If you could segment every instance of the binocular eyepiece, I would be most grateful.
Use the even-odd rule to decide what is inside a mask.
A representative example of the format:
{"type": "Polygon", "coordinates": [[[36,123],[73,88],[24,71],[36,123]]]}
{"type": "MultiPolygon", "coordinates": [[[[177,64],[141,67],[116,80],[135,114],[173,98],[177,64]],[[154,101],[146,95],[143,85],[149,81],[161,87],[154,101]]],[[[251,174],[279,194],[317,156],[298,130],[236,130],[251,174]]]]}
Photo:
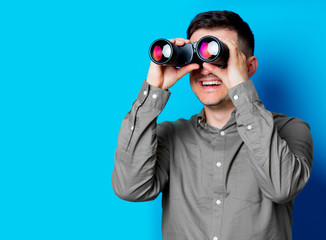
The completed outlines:
{"type": "Polygon", "coordinates": [[[166,39],[158,39],[154,41],[151,45],[149,49],[149,56],[153,62],[160,65],[167,66],[181,67],[191,63],[197,63],[201,66],[203,62],[211,63],[221,68],[226,68],[229,55],[229,50],[227,46],[217,38],[213,36],[203,36],[198,42],[190,43],[186,44],[182,46],[178,46],[166,39]]]}

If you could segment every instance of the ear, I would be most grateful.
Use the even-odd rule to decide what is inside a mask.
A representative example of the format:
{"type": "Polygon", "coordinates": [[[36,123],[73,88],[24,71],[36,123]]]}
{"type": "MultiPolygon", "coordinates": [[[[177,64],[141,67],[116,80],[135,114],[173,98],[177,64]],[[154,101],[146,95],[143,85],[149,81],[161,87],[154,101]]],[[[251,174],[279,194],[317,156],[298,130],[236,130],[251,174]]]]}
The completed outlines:
{"type": "Polygon", "coordinates": [[[254,56],[252,56],[247,59],[248,71],[248,76],[249,78],[253,76],[256,71],[258,66],[258,62],[256,57],[254,56]]]}

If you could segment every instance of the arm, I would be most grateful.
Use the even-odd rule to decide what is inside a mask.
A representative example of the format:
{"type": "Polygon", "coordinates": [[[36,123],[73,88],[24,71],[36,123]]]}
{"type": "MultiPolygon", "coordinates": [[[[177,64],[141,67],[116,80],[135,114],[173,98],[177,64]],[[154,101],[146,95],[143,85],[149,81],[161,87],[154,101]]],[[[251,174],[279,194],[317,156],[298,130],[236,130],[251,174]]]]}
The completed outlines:
{"type": "Polygon", "coordinates": [[[309,179],[312,166],[312,139],[308,125],[302,121],[294,118],[288,122],[280,130],[275,126],[272,114],[264,108],[251,81],[248,80],[256,71],[258,64],[256,57],[252,56],[247,58],[240,50],[238,42],[234,40],[225,38],[221,38],[228,47],[230,51],[230,57],[228,61],[228,67],[225,69],[221,69],[211,64],[204,63],[203,67],[221,78],[224,84],[227,86],[229,95],[236,109],[236,120],[239,133],[244,142],[250,150],[250,161],[253,172],[262,191],[266,197],[277,203],[282,203],[290,201],[301,191],[309,179]]]}
{"type": "Polygon", "coordinates": [[[261,102],[251,81],[248,81],[229,89],[229,95],[235,106],[237,127],[240,135],[250,151],[250,162],[253,172],[262,191],[266,197],[277,203],[282,203],[290,201],[299,193],[306,184],[310,176],[312,165],[312,139],[308,125],[302,121],[296,118],[291,118],[277,130],[272,113],[266,110],[261,102]]]}
{"type": "Polygon", "coordinates": [[[171,93],[152,86],[144,82],[140,92],[130,111],[123,120],[118,139],[118,144],[115,156],[115,164],[112,176],[112,185],[116,195],[125,200],[132,201],[146,201],[155,199],[164,187],[168,180],[169,157],[168,146],[168,140],[163,138],[169,134],[165,124],[161,126],[157,127],[156,118],[163,109],[171,93]]]}
{"type": "MultiPolygon", "coordinates": [[[[180,68],[159,66],[151,62],[146,81],[144,83],[140,92],[130,111],[123,120],[118,139],[118,144],[115,156],[115,164],[112,176],[112,185],[115,192],[120,198],[130,201],[145,201],[155,199],[165,186],[168,181],[169,169],[169,137],[171,132],[167,123],[157,125],[156,121],[157,117],[163,109],[171,93],[166,90],[173,86],[182,77],[193,70],[199,68],[199,64],[190,64],[180,68]]],[[[169,40],[173,43],[179,46],[189,43],[189,40],[179,38],[169,40]]]]}

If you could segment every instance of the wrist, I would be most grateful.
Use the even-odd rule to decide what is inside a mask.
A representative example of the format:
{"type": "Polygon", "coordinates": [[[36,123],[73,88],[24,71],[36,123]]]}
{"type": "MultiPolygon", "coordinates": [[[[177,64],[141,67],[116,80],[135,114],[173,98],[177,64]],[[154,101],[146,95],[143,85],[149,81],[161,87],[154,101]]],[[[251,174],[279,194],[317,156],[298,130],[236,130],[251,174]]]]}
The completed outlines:
{"type": "Polygon", "coordinates": [[[239,80],[235,82],[230,83],[229,85],[229,89],[234,87],[240,84],[248,81],[250,79],[241,79],[243,80],[239,80]]]}
{"type": "Polygon", "coordinates": [[[146,81],[149,85],[159,88],[162,88],[162,83],[161,85],[160,81],[150,80],[152,79],[147,78],[146,81]]]}

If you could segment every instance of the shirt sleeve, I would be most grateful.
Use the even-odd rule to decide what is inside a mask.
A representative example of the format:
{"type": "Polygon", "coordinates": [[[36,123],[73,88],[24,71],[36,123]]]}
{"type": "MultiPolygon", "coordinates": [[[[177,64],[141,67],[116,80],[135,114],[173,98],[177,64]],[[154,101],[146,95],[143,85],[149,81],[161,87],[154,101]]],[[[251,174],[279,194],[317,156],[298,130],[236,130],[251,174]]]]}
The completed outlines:
{"type": "Polygon", "coordinates": [[[284,203],[293,200],[306,184],[310,176],[312,165],[312,139],[309,127],[306,123],[297,118],[290,118],[277,130],[272,113],[266,110],[259,98],[251,79],[234,87],[229,90],[229,95],[236,109],[236,121],[239,134],[249,149],[250,158],[249,162],[252,167],[253,172],[264,195],[268,198],[277,203],[284,203]]]}
{"type": "Polygon", "coordinates": [[[167,135],[168,137],[168,126],[164,123],[158,126],[156,121],[158,116],[166,104],[171,92],[149,85],[145,80],[140,91],[130,111],[123,119],[118,138],[118,144],[115,155],[115,164],[111,180],[114,192],[122,199],[135,202],[152,200],[156,198],[168,181],[169,156],[167,135]],[[162,134],[157,133],[162,132],[162,134]]]}

